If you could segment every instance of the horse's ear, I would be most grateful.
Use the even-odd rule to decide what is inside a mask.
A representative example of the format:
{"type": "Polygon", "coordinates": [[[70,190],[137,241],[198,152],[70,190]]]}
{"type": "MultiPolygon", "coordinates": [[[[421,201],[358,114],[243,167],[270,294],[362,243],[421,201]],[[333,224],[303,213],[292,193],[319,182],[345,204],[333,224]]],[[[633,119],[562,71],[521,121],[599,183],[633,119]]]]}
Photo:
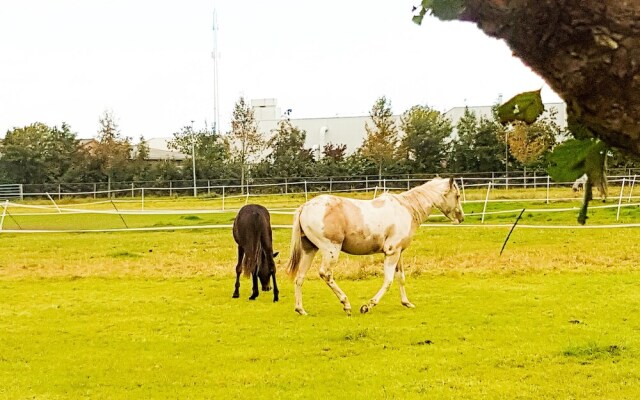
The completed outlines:
{"type": "Polygon", "coordinates": [[[273,253],[273,258],[277,257],[279,253],[280,252],[277,252],[273,253]]]}

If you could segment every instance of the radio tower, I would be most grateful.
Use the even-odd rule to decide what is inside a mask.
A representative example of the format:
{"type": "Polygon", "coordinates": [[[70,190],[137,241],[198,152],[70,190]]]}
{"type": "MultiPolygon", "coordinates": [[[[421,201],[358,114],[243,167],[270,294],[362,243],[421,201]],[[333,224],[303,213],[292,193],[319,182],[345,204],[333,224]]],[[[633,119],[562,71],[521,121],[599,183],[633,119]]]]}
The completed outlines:
{"type": "Polygon", "coordinates": [[[216,12],[214,8],[213,15],[213,49],[212,54],[214,69],[214,110],[213,133],[219,133],[219,109],[218,86],[218,59],[217,38],[217,34],[218,28],[217,23],[216,12]]]}

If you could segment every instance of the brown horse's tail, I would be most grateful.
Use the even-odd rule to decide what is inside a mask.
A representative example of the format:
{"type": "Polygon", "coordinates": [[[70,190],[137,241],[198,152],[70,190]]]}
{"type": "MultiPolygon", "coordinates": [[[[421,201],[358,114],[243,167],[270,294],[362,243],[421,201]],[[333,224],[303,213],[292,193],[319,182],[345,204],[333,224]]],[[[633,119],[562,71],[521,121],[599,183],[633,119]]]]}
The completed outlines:
{"type": "Polygon", "coordinates": [[[259,216],[255,215],[252,215],[251,224],[251,229],[247,230],[249,237],[244,247],[245,253],[242,269],[245,276],[250,276],[257,271],[259,264],[261,264],[262,242],[261,238],[262,232],[260,229],[261,224],[259,224],[259,216]]]}
{"type": "Polygon", "coordinates": [[[303,207],[299,207],[294,214],[294,218],[292,228],[292,233],[290,253],[290,257],[287,268],[287,273],[293,278],[296,274],[301,260],[302,250],[302,233],[300,223],[300,215],[303,207]]]}

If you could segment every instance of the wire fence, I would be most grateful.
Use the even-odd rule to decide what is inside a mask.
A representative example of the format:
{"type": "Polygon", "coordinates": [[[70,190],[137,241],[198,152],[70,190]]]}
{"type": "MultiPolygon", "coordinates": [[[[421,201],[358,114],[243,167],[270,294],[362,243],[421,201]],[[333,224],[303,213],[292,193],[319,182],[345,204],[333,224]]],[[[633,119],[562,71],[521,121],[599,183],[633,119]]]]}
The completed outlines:
{"type": "MultiPolygon", "coordinates": [[[[145,182],[91,183],[75,183],[31,185],[0,185],[0,199],[14,199],[55,198],[59,200],[66,198],[111,198],[156,196],[165,197],[182,197],[186,196],[217,197],[249,196],[254,195],[304,193],[309,194],[325,192],[331,193],[369,191],[407,190],[433,178],[436,174],[422,174],[418,175],[388,176],[287,178],[249,179],[244,186],[233,180],[212,180],[145,182]]],[[[558,187],[571,187],[576,182],[555,182],[548,175],[522,171],[508,175],[497,173],[446,175],[455,177],[464,195],[467,189],[490,186],[495,189],[539,189],[548,190],[558,187]]],[[[609,186],[616,186],[624,182],[634,188],[640,171],[630,170],[609,171],[608,182],[609,186]]]]}
{"type": "MultiPolygon", "coordinates": [[[[267,200],[271,214],[293,214],[296,207],[316,194],[348,192],[361,198],[374,198],[385,192],[397,192],[406,190],[423,183],[424,179],[408,177],[403,179],[384,179],[374,182],[368,180],[332,181],[301,181],[243,186],[244,194],[229,189],[238,186],[206,187],[197,190],[212,190],[211,197],[199,196],[189,209],[171,209],[176,200],[169,197],[145,198],[146,191],[154,191],[160,188],[133,188],[133,191],[112,191],[116,196],[105,199],[91,198],[96,192],[90,192],[85,198],[61,203],[58,199],[58,193],[23,193],[23,199],[28,196],[45,197],[47,202],[5,200],[0,218],[0,232],[5,233],[155,231],[164,230],[230,228],[230,223],[210,224],[189,224],[188,218],[178,222],[180,226],[155,222],[150,226],[129,226],[124,217],[159,215],[181,216],[199,214],[233,213],[243,204],[267,200]],[[66,228],[58,229],[60,225],[49,226],[45,229],[30,229],[19,224],[15,218],[55,216],[64,218],[73,215],[96,219],[100,215],[112,215],[116,219],[111,221],[122,222],[123,227],[102,227],[96,222],[88,224],[97,227],[89,229],[66,228]],[[6,229],[4,223],[10,219],[19,229],[6,229]],[[146,208],[146,202],[154,203],[153,208],[146,208]],[[327,185],[329,190],[320,190],[327,185]]],[[[554,182],[546,175],[532,180],[528,177],[491,178],[483,177],[463,177],[457,180],[463,203],[473,205],[477,212],[474,216],[480,221],[470,224],[465,222],[464,226],[507,227],[511,223],[485,223],[485,217],[505,216],[519,213],[523,208],[516,208],[527,202],[527,212],[536,214],[549,213],[576,212],[580,209],[581,195],[572,192],[571,182],[554,182]],[[513,203],[513,209],[506,209],[502,206],[488,207],[493,203],[509,203],[513,203]],[[542,204],[534,208],[531,204],[542,204]]],[[[592,204],[590,210],[615,209],[615,224],[607,223],[614,221],[612,217],[598,225],[589,224],[586,228],[614,227],[619,228],[637,227],[640,196],[635,196],[634,192],[637,175],[609,176],[610,192],[616,192],[617,196],[611,196],[608,204],[597,206],[592,204]],[[620,218],[623,209],[628,209],[627,218],[620,218]]],[[[519,225],[520,228],[581,228],[575,225],[551,224],[519,225]]],[[[443,216],[437,213],[429,218],[433,221],[444,221],[443,216]]],[[[429,226],[450,226],[431,222],[429,226]]],[[[274,227],[289,228],[289,225],[274,225],[274,227]]]]}

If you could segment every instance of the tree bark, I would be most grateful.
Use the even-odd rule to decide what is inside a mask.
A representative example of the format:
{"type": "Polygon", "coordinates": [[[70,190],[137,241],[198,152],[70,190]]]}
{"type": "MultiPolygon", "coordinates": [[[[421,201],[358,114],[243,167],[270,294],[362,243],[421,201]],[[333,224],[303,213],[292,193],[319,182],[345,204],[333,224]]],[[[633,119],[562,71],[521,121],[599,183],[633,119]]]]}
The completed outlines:
{"type": "Polygon", "coordinates": [[[516,56],[547,81],[550,86],[566,101],[569,121],[575,121],[589,128],[601,139],[612,146],[628,150],[640,156],[640,0],[465,0],[465,9],[459,19],[473,22],[489,36],[504,39],[516,56]]]}

